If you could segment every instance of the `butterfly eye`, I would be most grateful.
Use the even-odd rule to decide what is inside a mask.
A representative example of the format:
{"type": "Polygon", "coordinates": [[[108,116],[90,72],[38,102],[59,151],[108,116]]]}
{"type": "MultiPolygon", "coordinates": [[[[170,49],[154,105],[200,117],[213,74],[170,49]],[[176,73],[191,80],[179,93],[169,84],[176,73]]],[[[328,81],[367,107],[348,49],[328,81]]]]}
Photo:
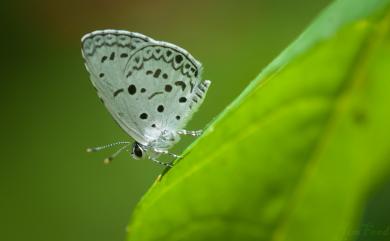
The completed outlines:
{"type": "Polygon", "coordinates": [[[142,158],[143,157],[143,153],[144,151],[140,145],[139,143],[135,142],[133,145],[132,153],[131,153],[133,158],[138,160],[142,158]]]}

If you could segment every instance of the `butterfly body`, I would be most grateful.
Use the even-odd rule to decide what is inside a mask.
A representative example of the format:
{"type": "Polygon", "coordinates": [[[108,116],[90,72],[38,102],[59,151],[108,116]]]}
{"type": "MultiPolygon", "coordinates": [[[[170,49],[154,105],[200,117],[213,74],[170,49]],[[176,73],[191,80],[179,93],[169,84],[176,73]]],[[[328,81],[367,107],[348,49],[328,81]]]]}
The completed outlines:
{"type": "Polygon", "coordinates": [[[82,52],[91,81],[96,90],[99,97],[116,121],[136,142],[133,148],[140,148],[150,158],[155,158],[160,154],[167,154],[167,150],[179,141],[181,134],[195,134],[195,132],[188,132],[183,129],[202,102],[210,84],[210,81],[201,81],[200,77],[202,69],[201,64],[185,50],[169,43],[154,40],[141,34],[118,30],[95,31],[82,37],[82,52]]]}

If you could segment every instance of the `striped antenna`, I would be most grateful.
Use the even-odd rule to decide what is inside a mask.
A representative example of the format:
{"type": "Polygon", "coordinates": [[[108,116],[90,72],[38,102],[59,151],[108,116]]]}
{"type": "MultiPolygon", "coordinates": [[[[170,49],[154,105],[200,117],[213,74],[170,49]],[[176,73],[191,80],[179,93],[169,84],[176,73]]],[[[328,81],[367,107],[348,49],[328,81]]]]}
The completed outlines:
{"type": "Polygon", "coordinates": [[[113,159],[117,156],[125,149],[130,146],[130,143],[128,143],[128,144],[124,146],[119,149],[113,154],[105,159],[104,159],[103,163],[104,161],[104,164],[108,164],[112,162],[113,159]]]}
{"type": "Polygon", "coordinates": [[[120,141],[118,142],[109,144],[102,146],[89,148],[88,147],[86,151],[89,152],[95,152],[108,148],[118,145],[125,144],[130,144],[130,142],[124,141],[120,141]]]}

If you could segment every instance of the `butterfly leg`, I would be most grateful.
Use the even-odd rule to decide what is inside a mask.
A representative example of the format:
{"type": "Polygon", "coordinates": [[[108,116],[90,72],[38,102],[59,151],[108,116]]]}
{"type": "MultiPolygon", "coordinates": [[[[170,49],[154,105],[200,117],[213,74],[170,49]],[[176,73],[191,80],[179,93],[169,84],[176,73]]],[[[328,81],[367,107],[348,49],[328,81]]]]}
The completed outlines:
{"type": "Polygon", "coordinates": [[[180,158],[182,157],[173,153],[171,153],[166,150],[153,149],[154,152],[160,154],[166,154],[171,156],[175,158],[180,158]]]}
{"type": "Polygon", "coordinates": [[[162,161],[157,160],[157,159],[150,156],[148,157],[149,159],[150,160],[159,164],[162,165],[170,167],[172,167],[174,166],[170,163],[160,162],[162,161]]]}
{"type": "Polygon", "coordinates": [[[184,130],[181,130],[177,131],[178,134],[183,135],[200,136],[201,135],[203,131],[201,130],[192,131],[184,130]]]}

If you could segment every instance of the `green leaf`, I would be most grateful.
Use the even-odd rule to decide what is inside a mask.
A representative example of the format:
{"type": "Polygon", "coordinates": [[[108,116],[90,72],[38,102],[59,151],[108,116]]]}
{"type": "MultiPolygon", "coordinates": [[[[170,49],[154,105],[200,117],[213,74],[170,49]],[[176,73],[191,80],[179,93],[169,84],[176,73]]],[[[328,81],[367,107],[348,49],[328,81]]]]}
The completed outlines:
{"type": "Polygon", "coordinates": [[[140,202],[129,226],[128,241],[161,240],[283,240],[312,241],[347,240],[352,238],[346,234],[358,224],[365,203],[372,189],[390,174],[390,70],[390,10],[390,0],[345,0],[335,2],[322,13],[304,33],[265,69],[247,88],[208,128],[204,135],[187,150],[185,158],[158,180],[140,202]]]}

